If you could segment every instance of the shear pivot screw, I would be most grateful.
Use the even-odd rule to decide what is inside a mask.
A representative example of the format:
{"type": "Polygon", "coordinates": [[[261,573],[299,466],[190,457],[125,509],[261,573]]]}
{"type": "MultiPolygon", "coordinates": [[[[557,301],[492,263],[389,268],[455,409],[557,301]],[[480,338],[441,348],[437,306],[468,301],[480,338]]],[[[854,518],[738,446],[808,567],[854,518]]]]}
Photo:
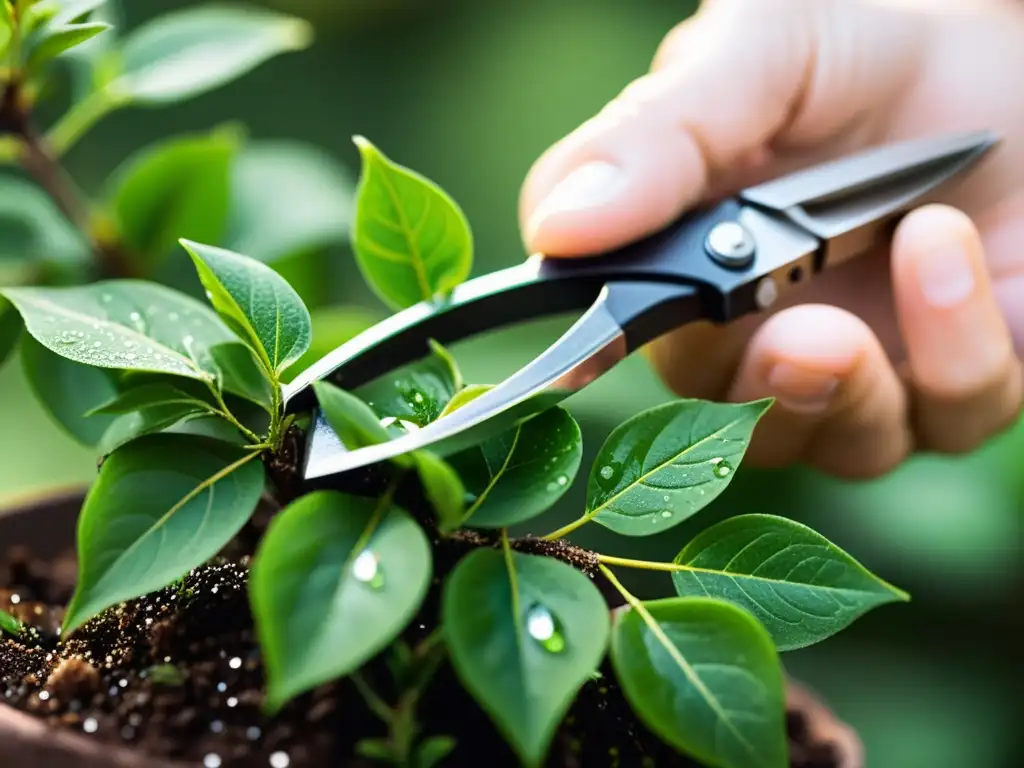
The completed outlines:
{"type": "Polygon", "coordinates": [[[755,251],[755,244],[752,237],[743,226],[736,222],[729,221],[716,224],[707,235],[706,242],[706,248],[710,256],[723,267],[734,269],[740,269],[747,266],[752,262],[755,251]]]}

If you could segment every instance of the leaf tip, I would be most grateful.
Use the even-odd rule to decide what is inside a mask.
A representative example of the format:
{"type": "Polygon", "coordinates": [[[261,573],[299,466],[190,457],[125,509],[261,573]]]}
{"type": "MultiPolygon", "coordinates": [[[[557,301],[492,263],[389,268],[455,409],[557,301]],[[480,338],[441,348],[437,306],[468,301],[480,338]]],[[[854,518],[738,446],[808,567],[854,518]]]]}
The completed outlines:
{"type": "Polygon", "coordinates": [[[281,26],[282,38],[286,45],[294,50],[301,50],[309,47],[312,43],[315,36],[315,32],[313,24],[303,19],[292,17],[282,22],[281,26]]]}

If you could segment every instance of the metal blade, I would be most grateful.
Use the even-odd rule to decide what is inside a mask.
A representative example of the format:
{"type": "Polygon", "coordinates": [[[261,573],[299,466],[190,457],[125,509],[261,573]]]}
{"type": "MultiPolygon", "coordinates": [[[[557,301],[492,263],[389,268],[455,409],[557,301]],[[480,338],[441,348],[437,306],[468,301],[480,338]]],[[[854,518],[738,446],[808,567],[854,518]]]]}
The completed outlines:
{"type": "Polygon", "coordinates": [[[833,266],[868,249],[885,236],[896,218],[924,201],[924,197],[972,165],[998,143],[998,137],[992,132],[982,131],[935,137],[893,144],[848,156],[843,159],[818,165],[742,191],[739,196],[745,202],[781,215],[825,241],[823,268],[833,266]]]}

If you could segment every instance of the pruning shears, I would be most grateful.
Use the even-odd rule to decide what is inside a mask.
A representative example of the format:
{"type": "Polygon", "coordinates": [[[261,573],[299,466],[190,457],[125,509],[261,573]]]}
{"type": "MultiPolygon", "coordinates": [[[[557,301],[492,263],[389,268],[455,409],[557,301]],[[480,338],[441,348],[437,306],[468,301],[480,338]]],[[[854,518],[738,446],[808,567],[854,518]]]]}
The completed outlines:
{"type": "Polygon", "coordinates": [[[442,299],[418,303],[377,324],[320,359],[285,388],[284,399],[289,412],[313,412],[302,472],[305,483],[326,484],[336,475],[426,448],[444,457],[519,424],[583,388],[640,347],[685,324],[703,320],[724,323],[770,309],[784,294],[820,274],[887,242],[899,218],[948,181],[969,169],[999,141],[995,133],[978,131],[885,145],[802,170],[746,189],[716,204],[688,213],[659,232],[617,250],[592,257],[556,259],[536,255],[515,266],[469,280],[442,299]],[[583,314],[555,343],[505,381],[432,423],[381,444],[348,450],[320,413],[312,383],[323,379],[349,391],[430,353],[430,340],[446,344],[516,323],[576,311],[583,314]]]}

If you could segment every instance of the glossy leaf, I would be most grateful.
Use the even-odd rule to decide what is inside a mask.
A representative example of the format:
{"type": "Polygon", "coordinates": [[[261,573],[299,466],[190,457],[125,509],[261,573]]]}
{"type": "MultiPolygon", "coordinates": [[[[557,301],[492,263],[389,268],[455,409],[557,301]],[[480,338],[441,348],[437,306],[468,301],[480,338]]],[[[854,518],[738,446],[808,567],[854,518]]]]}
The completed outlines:
{"type": "Polygon", "coordinates": [[[210,411],[194,402],[179,403],[156,405],[118,416],[103,433],[96,445],[99,455],[105,457],[123,445],[143,436],[166,431],[171,427],[180,423],[210,415],[210,411]]]}
{"type": "Polygon", "coordinates": [[[785,768],[789,766],[785,716],[785,694],[782,668],[767,632],[748,613],[727,603],[704,598],[673,598],[642,603],[617,613],[612,636],[610,657],[626,698],[645,725],[667,743],[709,765],[725,768],[785,768]]]}
{"type": "Polygon", "coordinates": [[[307,47],[311,41],[312,30],[309,24],[294,17],[251,8],[238,8],[214,6],[177,10],[152,19],[131,32],[125,40],[121,52],[121,73],[108,87],[113,97],[145,104],[158,105],[183,100],[222,86],[254,69],[275,56],[307,47]]]}
{"type": "Polygon", "coordinates": [[[383,301],[397,310],[448,293],[469,276],[473,257],[473,241],[469,223],[458,205],[439,187],[416,172],[394,163],[363,137],[355,137],[362,159],[362,171],[356,192],[356,211],[352,234],[352,246],[364,278],[383,301]]]}
{"type": "Polygon", "coordinates": [[[466,524],[471,527],[501,528],[523,522],[545,512],[568,490],[579,468],[582,456],[582,438],[579,426],[565,408],[554,407],[479,445],[451,456],[447,459],[461,477],[472,500],[464,513],[466,524]]]}
{"type": "Polygon", "coordinates": [[[875,576],[845,552],[808,527],[783,518],[766,515],[741,515],[718,523],[699,534],[674,558],[676,563],[692,569],[672,573],[677,594],[715,597],[730,601],[750,611],[770,633],[777,648],[784,651],[803,647],[821,641],[845,628],[867,611],[884,604],[907,600],[908,596],[875,576]]]}
{"type": "Polygon", "coordinates": [[[685,399],[652,408],[622,423],[607,438],[592,466],[587,489],[587,515],[599,523],[621,534],[635,536],[657,534],[687,519],[718,497],[729,484],[744,455],[754,428],[772,402],[767,400],[736,404],[685,399]]]}
{"type": "Polygon", "coordinates": [[[311,343],[307,352],[280,378],[284,381],[289,381],[308,367],[384,318],[380,315],[362,308],[335,305],[310,309],[312,333],[311,343]]]}
{"type": "Polygon", "coordinates": [[[392,506],[389,495],[379,499],[360,498],[329,491],[310,492],[287,507],[271,523],[254,560],[250,577],[250,596],[268,676],[267,709],[275,711],[297,694],[356,670],[391,643],[414,616],[429,588],[432,572],[430,544],[419,525],[404,510],[392,506]]]}
{"type": "Polygon", "coordinates": [[[199,379],[210,380],[208,346],[236,338],[206,306],[184,294],[151,282],[136,280],[109,280],[82,286],[59,288],[9,288],[0,290],[19,309],[29,334],[50,350],[70,360],[101,368],[158,372],[199,379]]]}
{"type": "Polygon", "coordinates": [[[241,139],[235,129],[219,129],[205,135],[189,135],[173,138],[148,147],[131,157],[114,177],[110,193],[110,201],[120,239],[135,253],[151,264],[167,256],[182,236],[201,242],[218,242],[224,233],[229,212],[231,167],[241,139]]]}
{"type": "Polygon", "coordinates": [[[7,300],[0,296],[0,367],[14,349],[21,335],[22,321],[17,311],[7,300]]]}
{"type": "Polygon", "coordinates": [[[126,414],[146,408],[167,405],[188,405],[201,408],[211,408],[206,399],[197,396],[176,385],[174,380],[148,382],[126,388],[119,392],[109,401],[93,409],[90,413],[103,414],[126,414]]]}
{"type": "Polygon", "coordinates": [[[358,397],[328,382],[320,380],[312,383],[319,406],[327,422],[348,450],[387,442],[390,438],[387,431],[371,408],[358,397]]]}
{"type": "Polygon", "coordinates": [[[273,386],[264,372],[259,359],[250,347],[240,342],[231,342],[212,346],[209,351],[217,369],[220,383],[223,391],[240,397],[258,405],[269,413],[272,412],[274,403],[273,386]]]}
{"type": "Polygon", "coordinates": [[[231,173],[232,205],[225,245],[229,249],[268,263],[301,252],[347,242],[354,208],[354,182],[348,171],[329,154],[315,147],[293,141],[256,141],[248,145],[238,154],[231,173]]]}
{"type": "Polygon", "coordinates": [[[437,515],[440,528],[445,531],[455,530],[461,523],[464,516],[466,491],[459,476],[447,462],[429,451],[423,450],[416,452],[413,456],[425,496],[437,515]]]}
{"type": "Polygon", "coordinates": [[[457,392],[448,403],[438,418],[444,417],[471,402],[493,388],[493,385],[469,385],[457,392]]]}
{"type": "Polygon", "coordinates": [[[82,23],[52,23],[40,29],[38,34],[32,36],[26,65],[29,71],[36,71],[56,57],[110,29],[110,25],[103,22],[86,22],[82,23]]]}
{"type": "Polygon", "coordinates": [[[433,736],[424,740],[417,748],[417,768],[433,768],[443,765],[442,761],[454,750],[457,744],[456,740],[449,736],[433,736]]]}
{"type": "Polygon", "coordinates": [[[11,636],[18,637],[23,630],[23,625],[20,620],[5,611],[0,610],[0,636],[5,632],[11,636]]]}
{"type": "Polygon", "coordinates": [[[527,767],[542,765],[554,734],[575,696],[603,659],[609,636],[609,613],[605,600],[591,580],[580,571],[553,558],[477,548],[462,559],[447,579],[442,598],[442,623],[452,665],[466,689],[474,696],[527,767]]]}
{"type": "Polygon", "coordinates": [[[79,570],[77,585],[64,622],[64,636],[107,607],[161,588],[211,558],[236,535],[254,511],[264,488],[264,469],[258,458],[218,441],[185,435],[149,435],[126,445],[107,458],[86,499],[79,518],[77,539],[79,570]]]}
{"type": "Polygon", "coordinates": [[[221,248],[183,240],[182,244],[192,257],[201,281],[208,292],[211,303],[224,320],[259,353],[265,369],[275,377],[301,357],[310,344],[311,324],[309,314],[301,299],[291,286],[271,268],[253,259],[221,248]]]}
{"type": "Polygon", "coordinates": [[[115,381],[108,371],[83,365],[56,355],[29,335],[21,339],[20,356],[24,375],[36,399],[54,422],[76,441],[87,446],[95,446],[115,419],[108,415],[92,415],[91,411],[114,397],[117,392],[115,381]]]}
{"type": "Polygon", "coordinates": [[[451,355],[439,345],[433,343],[430,355],[409,365],[398,368],[372,382],[355,390],[359,397],[370,406],[380,418],[391,418],[411,422],[417,426],[422,427],[437,419],[461,385],[461,375],[451,355]]]}

